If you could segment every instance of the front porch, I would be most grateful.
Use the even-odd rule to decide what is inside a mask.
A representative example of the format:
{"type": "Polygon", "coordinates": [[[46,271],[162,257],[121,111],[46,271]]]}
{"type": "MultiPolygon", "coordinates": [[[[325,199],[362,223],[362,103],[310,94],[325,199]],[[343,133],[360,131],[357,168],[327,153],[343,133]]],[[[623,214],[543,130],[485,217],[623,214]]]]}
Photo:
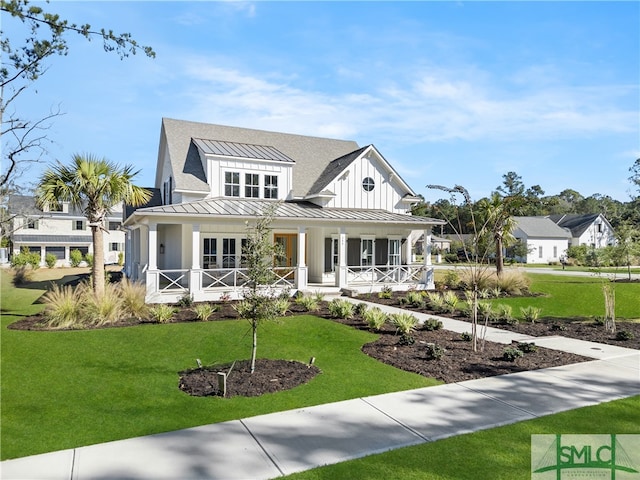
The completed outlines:
{"type": "MultiPolygon", "coordinates": [[[[429,265],[418,264],[392,266],[374,266],[368,267],[346,266],[346,283],[338,286],[335,281],[327,281],[320,283],[308,283],[305,277],[307,272],[305,268],[274,268],[275,278],[274,287],[282,291],[287,291],[292,295],[298,292],[319,292],[327,294],[342,294],[355,295],[378,292],[385,288],[401,291],[433,288],[433,268],[429,265]]],[[[190,295],[195,302],[230,300],[237,300],[243,298],[243,292],[248,286],[249,280],[246,268],[219,268],[206,270],[200,269],[147,270],[144,274],[146,281],[148,303],[176,303],[186,295],[190,295]]]]}

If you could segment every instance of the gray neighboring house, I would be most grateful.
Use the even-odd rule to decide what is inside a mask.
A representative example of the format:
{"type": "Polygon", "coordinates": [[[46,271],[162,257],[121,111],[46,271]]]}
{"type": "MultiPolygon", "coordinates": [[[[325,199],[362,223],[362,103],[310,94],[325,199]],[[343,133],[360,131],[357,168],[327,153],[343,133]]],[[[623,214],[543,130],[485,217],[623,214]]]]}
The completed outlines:
{"type": "MultiPolygon", "coordinates": [[[[30,252],[39,253],[41,257],[41,265],[45,265],[45,254],[54,254],[57,259],[56,266],[68,266],[70,262],[70,250],[79,250],[84,254],[93,253],[92,235],[85,216],[82,212],[71,209],[68,203],[63,203],[60,210],[54,211],[43,211],[36,208],[34,196],[14,195],[9,195],[7,210],[12,219],[9,237],[12,243],[10,255],[19,254],[22,248],[28,248],[30,252]]],[[[122,228],[122,204],[116,207],[105,223],[104,238],[104,253],[105,263],[110,264],[118,263],[120,255],[124,255],[125,243],[125,234],[122,228]]]]}
{"type": "Polygon", "coordinates": [[[527,246],[527,254],[526,258],[517,258],[518,261],[524,262],[530,264],[546,264],[560,262],[561,257],[565,256],[571,240],[571,234],[568,230],[557,225],[550,218],[537,216],[525,216],[521,217],[513,217],[516,223],[516,227],[512,235],[527,246]]]}
{"type": "Polygon", "coordinates": [[[561,227],[567,229],[571,232],[571,246],[575,246],[586,245],[595,248],[601,248],[617,244],[614,230],[608,220],[601,214],[566,214],[564,215],[550,215],[548,218],[561,227]]]}

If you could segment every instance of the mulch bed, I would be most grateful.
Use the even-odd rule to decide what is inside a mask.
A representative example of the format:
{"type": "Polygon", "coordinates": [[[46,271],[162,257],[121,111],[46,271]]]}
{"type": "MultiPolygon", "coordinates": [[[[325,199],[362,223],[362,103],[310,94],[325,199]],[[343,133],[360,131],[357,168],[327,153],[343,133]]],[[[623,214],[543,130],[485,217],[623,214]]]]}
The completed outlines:
{"type": "MultiPolygon", "coordinates": [[[[528,353],[512,362],[503,359],[503,351],[507,346],[486,341],[483,351],[473,351],[471,342],[464,341],[459,334],[444,330],[429,331],[419,330],[414,333],[415,343],[411,345],[401,345],[393,327],[388,325],[380,333],[379,339],[362,347],[364,353],[383,362],[404,370],[435,378],[447,383],[550,367],[591,360],[585,357],[539,347],[536,352],[528,353]],[[439,359],[427,359],[427,343],[433,343],[445,349],[445,355],[439,359]]],[[[315,367],[297,362],[278,360],[257,359],[255,373],[249,373],[248,361],[237,361],[227,380],[227,396],[253,396],[290,389],[309,381],[321,371],[315,367]]],[[[618,322],[618,330],[628,330],[635,335],[635,339],[625,341],[615,340],[615,335],[606,332],[603,327],[581,321],[563,321],[565,331],[554,330],[551,322],[542,321],[534,324],[503,325],[499,327],[534,336],[561,335],[631,348],[640,349],[640,324],[618,322]]],[[[179,388],[187,394],[199,396],[219,396],[217,372],[230,370],[231,364],[180,372],[179,388]]],[[[48,330],[42,324],[43,316],[26,317],[12,324],[8,328],[22,330],[48,330]]],[[[312,314],[363,330],[368,329],[360,317],[346,320],[331,318],[325,301],[318,312],[312,314]]],[[[221,303],[219,308],[208,321],[239,319],[232,302],[221,303]]],[[[181,307],[170,323],[198,321],[191,309],[181,307]]],[[[398,305],[400,295],[396,294],[391,300],[382,300],[373,295],[362,300],[398,305]]],[[[120,327],[153,322],[128,320],[109,327],[120,327]]],[[[292,315],[307,313],[301,306],[292,303],[290,309],[292,315]]],[[[435,314],[426,309],[424,313],[435,314]]]]}

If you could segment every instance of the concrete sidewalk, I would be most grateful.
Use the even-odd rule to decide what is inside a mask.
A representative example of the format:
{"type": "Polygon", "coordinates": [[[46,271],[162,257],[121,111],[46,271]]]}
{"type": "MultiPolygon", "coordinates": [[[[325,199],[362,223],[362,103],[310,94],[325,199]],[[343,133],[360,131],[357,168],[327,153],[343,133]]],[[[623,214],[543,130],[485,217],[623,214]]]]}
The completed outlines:
{"type": "MultiPolygon", "coordinates": [[[[513,340],[534,341],[537,345],[587,356],[596,359],[589,362],[362,398],[265,415],[149,436],[129,439],[5,461],[0,464],[0,478],[7,480],[27,479],[31,480],[202,479],[268,479],[389,450],[517,422],[581,407],[640,394],[640,351],[559,337],[534,338],[490,328],[486,339],[508,344],[513,340]]],[[[445,328],[458,332],[468,331],[470,324],[442,317],[445,328]]]]}

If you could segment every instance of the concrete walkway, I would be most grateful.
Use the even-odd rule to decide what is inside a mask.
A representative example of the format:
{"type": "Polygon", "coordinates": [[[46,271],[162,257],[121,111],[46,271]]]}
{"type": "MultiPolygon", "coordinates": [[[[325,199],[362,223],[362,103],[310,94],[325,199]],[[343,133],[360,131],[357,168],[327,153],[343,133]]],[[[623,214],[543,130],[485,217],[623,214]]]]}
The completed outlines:
{"type": "MultiPolygon", "coordinates": [[[[0,477],[4,480],[88,480],[147,479],[151,480],[224,479],[268,479],[385,451],[503,425],[640,394],[640,351],[559,337],[534,338],[497,329],[488,329],[487,340],[508,344],[512,340],[533,341],[540,346],[579,354],[595,359],[589,362],[362,398],[248,418],[149,436],[129,439],[5,461],[0,464],[0,477]]],[[[469,331],[469,323],[440,317],[445,328],[457,332],[469,331]]],[[[421,320],[434,316],[416,314],[421,320]]],[[[390,312],[399,311],[392,307],[383,307],[390,312]]]]}

